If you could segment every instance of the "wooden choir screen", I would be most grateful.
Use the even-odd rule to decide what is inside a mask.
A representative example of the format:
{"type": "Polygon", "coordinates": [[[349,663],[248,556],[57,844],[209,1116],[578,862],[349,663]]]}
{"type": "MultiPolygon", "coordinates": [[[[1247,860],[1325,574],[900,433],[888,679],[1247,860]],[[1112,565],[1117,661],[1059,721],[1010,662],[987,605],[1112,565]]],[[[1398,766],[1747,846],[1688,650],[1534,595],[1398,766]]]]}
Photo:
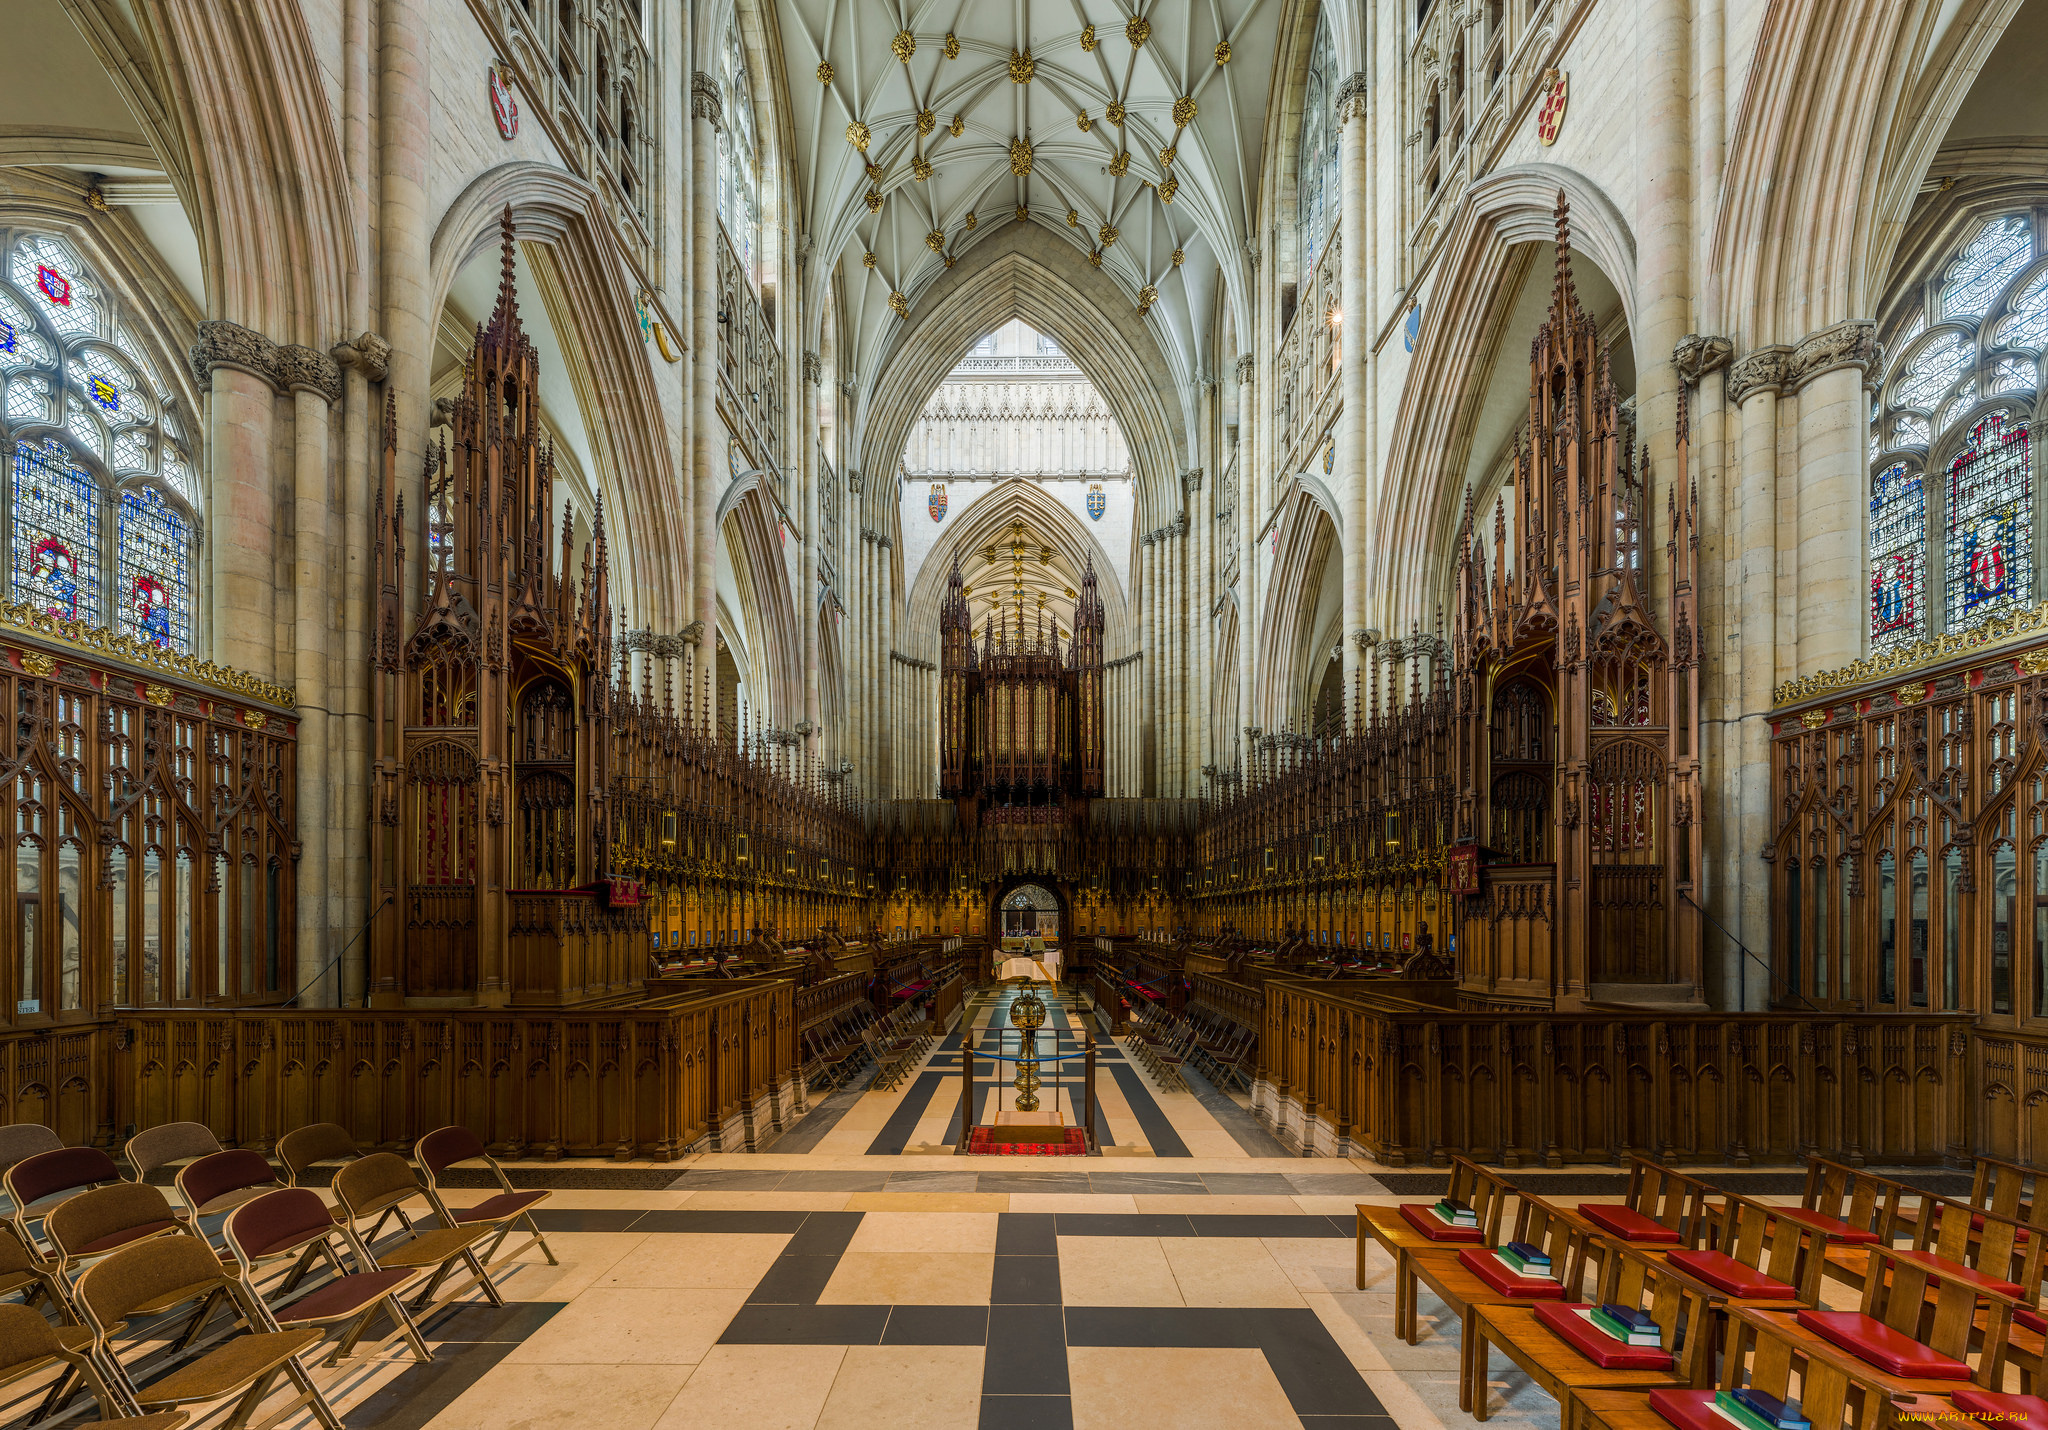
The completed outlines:
{"type": "MultiPolygon", "coordinates": [[[[1875,1164],[1940,1161],[1982,1145],[1973,1098],[1970,1022],[1956,1014],[1907,1018],[1847,1015],[1824,1023],[1790,1014],[1462,1014],[1447,1010],[1399,1011],[1306,979],[1268,979],[1263,988],[1262,1085],[1253,1095],[1289,1119],[1310,1117],[1362,1153],[1395,1166],[1440,1162],[1451,1152],[1518,1165],[1620,1160],[1631,1152],[1680,1160],[1735,1163],[1795,1161],[1811,1150],[1856,1156],[1875,1164]]],[[[1212,1005],[1229,995],[1209,990],[1212,1005]]]]}
{"type": "Polygon", "coordinates": [[[151,648],[9,605],[0,609],[0,697],[13,731],[0,756],[0,882],[9,912],[0,928],[0,1025],[26,1029],[101,1018],[112,1006],[258,1004],[288,998],[296,988],[294,893],[296,752],[290,693],[217,667],[163,654],[163,669],[137,669],[93,652],[151,660],[151,648]],[[11,628],[50,645],[7,638],[11,628]]]}

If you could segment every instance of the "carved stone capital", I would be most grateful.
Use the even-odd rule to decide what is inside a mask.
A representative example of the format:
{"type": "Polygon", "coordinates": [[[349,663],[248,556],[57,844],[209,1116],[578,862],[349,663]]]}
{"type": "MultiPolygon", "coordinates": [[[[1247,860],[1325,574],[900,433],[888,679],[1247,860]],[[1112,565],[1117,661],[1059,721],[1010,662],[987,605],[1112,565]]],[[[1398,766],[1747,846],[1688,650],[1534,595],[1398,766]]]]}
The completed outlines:
{"type": "Polygon", "coordinates": [[[839,382],[839,389],[842,394],[850,399],[857,395],[857,383],[855,377],[849,376],[839,382]]]}
{"type": "Polygon", "coordinates": [[[276,382],[288,392],[310,391],[322,397],[330,404],[339,400],[342,394],[341,368],[334,358],[311,347],[295,345],[277,347],[274,357],[276,382]]]}
{"type": "Polygon", "coordinates": [[[1255,271],[1259,268],[1261,259],[1261,252],[1259,247],[1246,239],[1241,245],[1241,250],[1250,267],[1255,271]]]}
{"type": "Polygon", "coordinates": [[[1683,381],[1695,387],[1706,374],[1728,365],[1732,361],[1733,345],[1731,339],[1689,333],[1678,342],[1673,353],[1673,362],[1683,381]]]}
{"type": "Polygon", "coordinates": [[[357,337],[337,344],[330,351],[330,356],[343,368],[359,368],[369,381],[384,381],[388,375],[388,367],[391,350],[390,344],[374,332],[365,331],[357,337]]]}
{"type": "Polygon", "coordinates": [[[701,646],[704,624],[701,620],[696,620],[689,623],[680,634],[681,640],[689,646],[701,646]]]}
{"type": "Polygon", "coordinates": [[[1236,379],[1241,387],[1253,381],[1256,371],[1256,359],[1252,354],[1246,353],[1237,357],[1235,371],[1236,379]]]}
{"type": "Polygon", "coordinates": [[[822,369],[821,359],[815,351],[805,350],[802,356],[802,368],[804,380],[815,386],[821,381],[822,369]]]}
{"type": "Polygon", "coordinates": [[[1782,344],[1753,350],[1732,365],[1726,384],[1727,400],[1731,406],[1739,407],[1752,395],[1765,390],[1781,391],[1785,382],[1787,359],[1791,350],[1782,344]]]}
{"type": "Polygon", "coordinates": [[[693,117],[708,120],[714,129],[722,132],[723,126],[722,98],[715,77],[701,70],[693,73],[691,81],[691,110],[693,117]]]}
{"type": "Polygon", "coordinates": [[[1360,71],[1351,74],[1340,83],[1336,98],[1336,108],[1340,124],[1346,122],[1355,117],[1363,119],[1366,115],[1370,86],[1366,72],[1360,71]]]}
{"type": "Polygon", "coordinates": [[[1183,473],[1183,479],[1189,491],[1199,491],[1203,483],[1203,469],[1198,467],[1183,473]]]}
{"type": "Polygon", "coordinates": [[[256,377],[275,387],[277,383],[275,364],[276,344],[259,332],[228,320],[206,320],[199,324],[190,357],[194,373],[201,387],[209,387],[214,370],[224,367],[256,377]]]}
{"type": "Polygon", "coordinates": [[[1850,320],[1816,332],[1802,339],[1792,350],[1786,366],[1785,383],[1794,391],[1821,375],[1845,367],[1855,367],[1860,372],[1868,372],[1881,363],[1882,354],[1875,337],[1875,323],[1862,320],[1850,320]]]}

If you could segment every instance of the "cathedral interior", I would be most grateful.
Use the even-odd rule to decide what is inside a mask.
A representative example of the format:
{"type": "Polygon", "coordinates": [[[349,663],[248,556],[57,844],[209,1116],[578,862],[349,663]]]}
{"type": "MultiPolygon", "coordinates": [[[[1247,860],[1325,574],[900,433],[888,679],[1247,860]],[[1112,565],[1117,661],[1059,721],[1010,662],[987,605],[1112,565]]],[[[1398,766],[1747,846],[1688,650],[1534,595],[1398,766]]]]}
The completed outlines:
{"type": "Polygon", "coordinates": [[[0,1423],[408,1430],[773,1426],[801,1430],[1439,1429],[1492,1419],[1535,1430],[1851,1430],[2048,1418],[2048,1306],[2048,665],[2048,499],[2034,490],[2032,415],[2048,373],[2048,0],[1113,0],[941,6],[842,0],[0,0],[0,430],[14,445],[0,508],[0,890],[0,1423]]]}

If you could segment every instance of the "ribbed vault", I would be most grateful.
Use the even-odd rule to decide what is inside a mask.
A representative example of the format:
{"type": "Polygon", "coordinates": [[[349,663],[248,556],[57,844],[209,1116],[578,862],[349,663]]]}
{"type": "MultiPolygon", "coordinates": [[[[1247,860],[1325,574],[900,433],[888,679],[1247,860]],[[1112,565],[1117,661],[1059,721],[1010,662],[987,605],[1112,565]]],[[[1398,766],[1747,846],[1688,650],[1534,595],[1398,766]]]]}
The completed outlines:
{"type": "MultiPolygon", "coordinates": [[[[895,469],[907,435],[935,389],[981,335],[1015,317],[1052,336],[1097,388],[1127,439],[1137,479],[1137,517],[1141,530],[1166,523],[1179,511],[1179,473],[1187,467],[1186,423],[1170,366],[1146,325],[1106,275],[1087,266],[1067,243],[1039,225],[1011,225],[977,246],[924,292],[882,368],[868,405],[862,443],[862,470],[879,476],[895,469]]],[[[895,483],[878,479],[868,484],[868,525],[887,530],[893,518],[895,483]]]]}

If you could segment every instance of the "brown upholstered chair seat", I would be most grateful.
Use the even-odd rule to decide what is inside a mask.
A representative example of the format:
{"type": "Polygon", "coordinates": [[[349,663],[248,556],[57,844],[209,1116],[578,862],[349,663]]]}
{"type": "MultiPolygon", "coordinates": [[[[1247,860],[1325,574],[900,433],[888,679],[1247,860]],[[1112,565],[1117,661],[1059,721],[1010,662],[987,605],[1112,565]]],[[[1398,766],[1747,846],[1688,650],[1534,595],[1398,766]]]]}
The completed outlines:
{"type": "Polygon", "coordinates": [[[419,1278],[416,1269],[393,1268],[386,1270],[354,1274],[326,1282],[305,1296],[272,1310],[281,1323],[294,1324],[338,1320],[358,1315],[380,1298],[404,1289],[419,1278]]]}
{"type": "Polygon", "coordinates": [[[492,1225],[478,1225],[430,1229],[395,1247],[375,1253],[380,1268],[411,1268],[435,1266],[487,1239],[495,1229],[492,1225]]]}
{"type": "Polygon", "coordinates": [[[477,1222],[505,1220],[523,1213],[550,1196],[548,1190],[500,1193],[472,1206],[450,1208],[458,1225],[466,1225],[477,1222]]]}
{"type": "Polygon", "coordinates": [[[163,1406],[219,1400],[255,1379],[283,1367],[293,1355],[318,1343],[322,1333],[311,1328],[277,1332],[260,1332],[238,1337],[148,1385],[138,1387],[137,1396],[144,1406],[163,1406]]]}

